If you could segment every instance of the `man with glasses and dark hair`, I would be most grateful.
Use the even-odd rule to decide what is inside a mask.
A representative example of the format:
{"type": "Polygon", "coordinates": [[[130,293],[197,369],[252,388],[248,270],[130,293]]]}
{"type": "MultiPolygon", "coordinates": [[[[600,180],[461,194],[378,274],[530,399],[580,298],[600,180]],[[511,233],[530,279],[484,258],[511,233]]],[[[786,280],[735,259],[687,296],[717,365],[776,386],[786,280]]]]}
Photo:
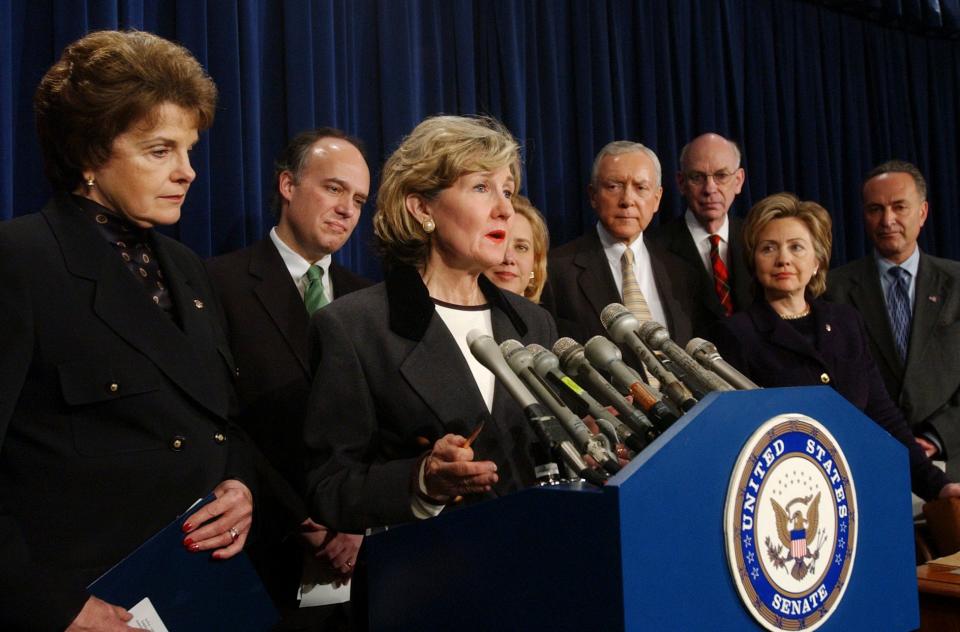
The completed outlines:
{"type": "Polygon", "coordinates": [[[729,215],[729,210],[735,198],[741,191],[745,177],[744,169],[740,165],[740,151],[735,143],[717,134],[709,133],[699,136],[683,147],[680,156],[680,169],[676,176],[677,184],[688,205],[684,217],[659,228],[652,236],[670,251],[682,258],[699,270],[703,286],[703,302],[707,311],[719,319],[748,307],[753,300],[751,277],[742,256],[740,219],[729,215]]]}
{"type": "Polygon", "coordinates": [[[921,172],[911,163],[896,160],[883,163],[869,172],[862,186],[864,225],[868,236],[874,244],[874,252],[830,272],[825,297],[831,300],[850,304],[857,308],[863,317],[872,352],[890,396],[899,406],[929,458],[947,461],[947,474],[954,481],[960,474],[960,344],[960,263],[928,255],[918,248],[918,236],[928,216],[927,185],[921,172]]]}

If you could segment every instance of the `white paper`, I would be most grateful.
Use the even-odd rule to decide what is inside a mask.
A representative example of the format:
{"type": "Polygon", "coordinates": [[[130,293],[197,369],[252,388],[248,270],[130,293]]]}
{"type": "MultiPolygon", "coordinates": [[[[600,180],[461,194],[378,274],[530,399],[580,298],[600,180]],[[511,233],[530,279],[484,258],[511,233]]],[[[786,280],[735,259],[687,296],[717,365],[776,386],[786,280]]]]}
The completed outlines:
{"type": "Polygon", "coordinates": [[[350,584],[344,585],[340,584],[335,586],[333,582],[325,583],[317,579],[320,574],[319,563],[311,555],[305,555],[304,562],[302,581],[299,593],[300,602],[299,607],[303,608],[336,604],[350,601],[350,584]]]}
{"type": "Polygon", "coordinates": [[[134,606],[128,610],[133,615],[133,619],[127,623],[128,627],[140,628],[154,632],[169,632],[151,602],[149,598],[144,598],[134,606]]]}

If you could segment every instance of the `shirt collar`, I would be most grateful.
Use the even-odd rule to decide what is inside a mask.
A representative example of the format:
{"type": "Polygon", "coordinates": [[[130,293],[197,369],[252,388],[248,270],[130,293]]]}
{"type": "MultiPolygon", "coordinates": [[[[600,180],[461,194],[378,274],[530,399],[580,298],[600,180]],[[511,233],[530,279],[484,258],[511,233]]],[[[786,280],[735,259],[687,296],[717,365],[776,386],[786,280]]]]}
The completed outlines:
{"type": "MultiPolygon", "coordinates": [[[[276,226],[274,226],[269,233],[270,238],[277,249],[289,273],[293,279],[297,280],[303,277],[312,264],[288,246],[278,235],[276,226]]],[[[332,256],[328,254],[314,264],[322,268],[324,273],[324,277],[328,279],[329,273],[329,267],[332,260],[332,256]]]]}
{"type": "Polygon", "coordinates": [[[729,243],[729,216],[727,213],[724,217],[723,223],[716,233],[708,233],[700,223],[694,214],[691,209],[687,208],[684,217],[686,224],[695,243],[700,243],[708,240],[711,234],[715,234],[719,235],[724,243],[729,243]]]}
{"type": "Polygon", "coordinates": [[[911,274],[910,278],[915,280],[919,267],[920,251],[919,246],[916,246],[913,253],[902,264],[897,264],[881,256],[879,252],[874,249],[874,254],[878,269],[882,277],[885,276],[890,269],[898,265],[911,274]]]}
{"type": "MultiPolygon", "coordinates": [[[[596,226],[599,238],[607,255],[611,258],[619,263],[620,258],[628,246],[614,236],[598,221],[596,226]]],[[[641,255],[646,252],[642,230],[629,246],[634,254],[635,260],[640,260],[641,255]]]]}

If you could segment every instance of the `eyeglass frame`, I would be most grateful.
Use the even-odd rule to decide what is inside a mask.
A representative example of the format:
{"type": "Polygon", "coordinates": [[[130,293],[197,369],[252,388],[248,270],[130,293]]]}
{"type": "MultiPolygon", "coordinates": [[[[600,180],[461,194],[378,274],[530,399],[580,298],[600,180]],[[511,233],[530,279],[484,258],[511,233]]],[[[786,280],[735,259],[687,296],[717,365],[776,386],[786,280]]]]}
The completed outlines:
{"type": "Polygon", "coordinates": [[[731,182],[741,168],[739,167],[730,172],[722,170],[712,173],[705,173],[696,171],[690,172],[684,172],[683,176],[686,181],[695,186],[702,186],[706,184],[708,178],[712,178],[717,186],[723,186],[731,182]]]}

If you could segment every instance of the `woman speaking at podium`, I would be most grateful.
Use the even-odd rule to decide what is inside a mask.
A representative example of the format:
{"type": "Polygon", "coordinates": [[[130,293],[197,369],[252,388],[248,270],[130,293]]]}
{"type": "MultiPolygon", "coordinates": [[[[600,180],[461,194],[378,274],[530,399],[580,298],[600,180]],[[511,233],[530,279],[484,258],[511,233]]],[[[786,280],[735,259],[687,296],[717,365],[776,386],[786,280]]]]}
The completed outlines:
{"type": "Polygon", "coordinates": [[[217,499],[188,518],[186,548],[222,559],[240,552],[251,524],[252,496],[244,480],[249,480],[247,451],[227,421],[234,373],[213,295],[200,260],[183,245],[152,230],[178,221],[185,196],[195,175],[188,156],[199,134],[212,123],[217,89],[196,60],[183,48],[149,33],[104,31],[90,34],[68,46],[42,80],[33,100],[47,174],[57,195],[41,211],[0,224],[0,561],[0,630],[124,630],[130,614],[87,594],[85,587],[214,488],[217,499]]]}
{"type": "Polygon", "coordinates": [[[816,202],[802,201],[788,192],[765,197],[750,210],[744,224],[744,256],[755,279],[760,298],[748,309],[718,323],[712,337],[721,355],[759,385],[765,387],[830,385],[907,447],[909,452],[912,487],[916,494],[928,500],[941,496],[960,496],[960,485],[950,482],[943,473],[931,463],[914,439],[902,414],[888,395],[869,349],[862,319],[852,307],[827,302],[819,298],[825,289],[832,244],[832,228],[829,213],[816,202]]]}
{"type": "Polygon", "coordinates": [[[535,481],[529,450],[532,435],[521,409],[470,352],[465,339],[469,330],[481,329],[499,341],[510,339],[549,345],[557,336],[550,314],[521,296],[499,290],[482,272],[503,260],[514,213],[510,200],[521,184],[518,145],[502,124],[487,118],[436,116],[420,123],[384,164],[373,222],[377,241],[387,269],[386,282],[337,300],[315,313],[310,327],[315,377],[304,428],[308,449],[308,486],[313,518],[338,530],[355,531],[433,516],[462,496],[466,502],[514,491],[535,481]],[[471,446],[464,438],[484,423],[471,446]]]}

